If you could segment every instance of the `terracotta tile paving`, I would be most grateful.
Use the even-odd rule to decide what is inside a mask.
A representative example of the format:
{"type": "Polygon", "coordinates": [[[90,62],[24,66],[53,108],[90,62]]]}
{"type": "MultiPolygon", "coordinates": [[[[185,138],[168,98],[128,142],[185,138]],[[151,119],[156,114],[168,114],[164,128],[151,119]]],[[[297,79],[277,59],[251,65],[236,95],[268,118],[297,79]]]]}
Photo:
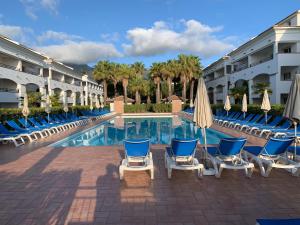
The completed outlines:
{"type": "Polygon", "coordinates": [[[0,225],[24,224],[28,225],[61,224],[75,225],[112,224],[178,225],[211,224],[215,225],[232,224],[237,224],[255,225],[255,218],[289,218],[300,217],[300,180],[281,170],[274,170],[269,178],[263,178],[256,169],[251,179],[246,178],[242,171],[224,171],[221,178],[209,177],[198,179],[194,173],[186,171],[174,171],[172,180],[168,180],[163,160],[163,152],[164,146],[158,145],[152,146],[155,168],[155,179],[151,181],[147,172],[125,172],[125,181],[119,181],[118,166],[123,155],[122,147],[101,147],[59,148],[45,147],[41,142],[18,149],[10,149],[6,146],[0,149],[0,225]]]}

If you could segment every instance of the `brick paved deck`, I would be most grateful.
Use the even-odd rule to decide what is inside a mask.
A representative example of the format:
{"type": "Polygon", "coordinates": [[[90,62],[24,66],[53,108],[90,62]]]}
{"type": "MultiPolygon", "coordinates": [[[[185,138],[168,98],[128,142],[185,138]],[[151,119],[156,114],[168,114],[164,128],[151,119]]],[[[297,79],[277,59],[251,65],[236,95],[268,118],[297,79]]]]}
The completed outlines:
{"type": "MultiPolygon", "coordinates": [[[[160,224],[180,225],[201,224],[211,224],[215,225],[228,224],[238,224],[255,225],[255,218],[287,218],[300,217],[300,179],[292,176],[285,171],[277,170],[272,171],[270,178],[262,178],[256,168],[252,179],[247,179],[241,171],[224,171],[220,180],[213,177],[205,177],[200,181],[194,173],[186,171],[174,171],[172,180],[168,180],[163,161],[163,146],[158,145],[152,146],[155,168],[155,180],[151,181],[147,172],[125,172],[125,181],[119,181],[118,168],[123,153],[121,147],[103,147],[57,148],[45,147],[41,142],[18,149],[0,148],[0,225],[7,225],[20,224],[24,225],[53,224],[85,225],[100,224],[147,224],[151,225],[160,224]]],[[[60,137],[55,137],[52,141],[60,137]]]]}

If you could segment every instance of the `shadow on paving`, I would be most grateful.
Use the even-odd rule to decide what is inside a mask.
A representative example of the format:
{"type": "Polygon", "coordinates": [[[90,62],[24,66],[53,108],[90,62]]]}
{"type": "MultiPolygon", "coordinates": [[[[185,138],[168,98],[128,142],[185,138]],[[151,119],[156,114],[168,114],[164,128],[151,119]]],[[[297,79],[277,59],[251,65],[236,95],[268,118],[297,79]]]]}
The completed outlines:
{"type": "Polygon", "coordinates": [[[80,181],[81,174],[81,170],[59,171],[54,170],[45,172],[43,172],[46,168],[63,150],[63,148],[58,149],[53,149],[29,169],[25,171],[22,175],[18,176],[4,172],[0,173],[0,178],[1,182],[0,189],[0,224],[15,225],[23,224],[24,225],[29,224],[33,225],[46,224],[64,224],[65,221],[80,181]]]}

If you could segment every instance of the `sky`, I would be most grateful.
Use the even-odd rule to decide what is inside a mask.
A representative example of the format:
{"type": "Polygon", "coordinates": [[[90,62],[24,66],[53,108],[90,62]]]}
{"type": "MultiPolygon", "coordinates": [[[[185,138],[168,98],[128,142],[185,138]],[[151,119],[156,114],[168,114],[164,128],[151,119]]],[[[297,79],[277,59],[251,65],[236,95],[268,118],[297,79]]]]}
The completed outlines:
{"type": "Polygon", "coordinates": [[[121,63],[133,63],[141,60],[148,68],[153,62],[171,60],[181,53],[186,54],[193,54],[199,56],[204,67],[208,65],[279,21],[300,8],[299,0],[253,0],[249,1],[233,0],[0,0],[1,5],[0,12],[0,34],[10,38],[62,62],[69,63],[94,65],[100,60],[109,60],[121,63]]]}

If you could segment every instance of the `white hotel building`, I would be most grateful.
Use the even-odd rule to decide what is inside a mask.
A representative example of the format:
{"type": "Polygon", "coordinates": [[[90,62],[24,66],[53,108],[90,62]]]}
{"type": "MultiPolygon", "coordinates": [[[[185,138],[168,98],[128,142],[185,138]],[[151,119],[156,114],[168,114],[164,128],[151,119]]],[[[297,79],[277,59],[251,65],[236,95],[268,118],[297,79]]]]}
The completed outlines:
{"type": "Polygon", "coordinates": [[[99,97],[103,94],[103,90],[102,86],[95,82],[92,78],[87,75],[81,74],[72,68],[50,58],[5,37],[0,35],[0,108],[13,108],[21,106],[21,99],[26,91],[40,92],[44,97],[48,94],[59,94],[61,101],[66,100],[69,105],[88,105],[89,99],[93,99],[95,102],[95,96],[99,97]]]}
{"type": "Polygon", "coordinates": [[[231,88],[243,85],[248,85],[249,95],[249,103],[261,103],[261,99],[259,95],[254,94],[253,85],[264,82],[268,82],[273,92],[270,96],[270,100],[272,104],[285,104],[291,83],[295,74],[300,73],[300,10],[290,15],[273,26],[231,52],[217,61],[213,63],[204,69],[204,75],[210,99],[212,103],[223,103],[227,94],[229,94],[231,88]]]}

